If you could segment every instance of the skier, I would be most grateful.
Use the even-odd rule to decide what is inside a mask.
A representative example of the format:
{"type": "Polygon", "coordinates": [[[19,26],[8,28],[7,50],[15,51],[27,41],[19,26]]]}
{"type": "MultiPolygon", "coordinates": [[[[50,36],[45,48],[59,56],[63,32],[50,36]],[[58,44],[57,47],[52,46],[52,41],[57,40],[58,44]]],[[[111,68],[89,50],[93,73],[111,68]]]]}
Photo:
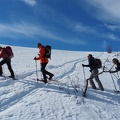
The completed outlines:
{"type": "Polygon", "coordinates": [[[46,75],[49,75],[49,78],[48,79],[51,80],[54,75],[54,74],[51,73],[45,70],[46,66],[48,63],[48,58],[44,57],[45,53],[45,49],[43,45],[40,43],[39,42],[37,46],[39,49],[39,55],[38,53],[39,56],[34,58],[34,60],[40,60],[41,67],[41,71],[43,75],[44,83],[47,83],[47,77],[46,75]]]}
{"type": "Polygon", "coordinates": [[[98,72],[98,69],[95,65],[95,60],[93,56],[91,55],[93,54],[89,54],[88,56],[88,60],[89,64],[87,65],[82,64],[83,67],[90,67],[90,71],[91,73],[89,78],[90,82],[91,85],[93,89],[97,89],[94,83],[93,78],[95,78],[95,79],[98,84],[100,90],[104,91],[103,85],[102,84],[100,80],[99,79],[98,74],[97,76],[98,72]]]}
{"type": "Polygon", "coordinates": [[[114,68],[117,70],[111,71],[110,72],[110,73],[114,73],[120,71],[120,63],[118,59],[117,58],[113,58],[112,62],[114,62],[112,63],[117,66],[114,68]]]}
{"type": "MultiPolygon", "coordinates": [[[[9,77],[14,79],[15,75],[14,77],[14,72],[11,65],[11,60],[10,53],[9,55],[6,48],[2,48],[0,45],[0,58],[4,58],[2,59],[4,60],[0,61],[0,76],[4,75],[3,74],[2,67],[3,64],[7,64],[9,70],[11,74],[11,76],[9,76],[9,77]]],[[[12,54],[13,54],[13,53],[12,52],[12,54]]]]}
{"type": "MultiPolygon", "coordinates": [[[[120,71],[120,63],[118,59],[117,58],[113,58],[112,62],[113,62],[114,65],[116,65],[115,69],[117,70],[112,71],[108,71],[111,73],[115,73],[119,71],[120,71]]],[[[118,93],[119,91],[120,93],[120,77],[117,81],[117,83],[119,87],[118,93]]]]}

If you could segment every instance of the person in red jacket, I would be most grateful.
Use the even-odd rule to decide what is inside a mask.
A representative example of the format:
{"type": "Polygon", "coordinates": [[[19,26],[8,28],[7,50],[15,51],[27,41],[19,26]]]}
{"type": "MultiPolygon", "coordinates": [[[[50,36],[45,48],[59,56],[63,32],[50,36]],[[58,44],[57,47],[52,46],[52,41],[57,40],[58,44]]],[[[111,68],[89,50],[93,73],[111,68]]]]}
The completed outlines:
{"type": "Polygon", "coordinates": [[[3,74],[2,67],[2,65],[7,64],[9,70],[11,74],[11,76],[8,76],[14,79],[14,72],[11,65],[11,58],[8,54],[6,50],[6,48],[2,48],[0,45],[0,58],[4,58],[2,59],[4,60],[0,61],[0,76],[4,75],[3,74]]]}
{"type": "Polygon", "coordinates": [[[39,42],[37,47],[39,48],[39,56],[34,58],[34,60],[40,60],[41,67],[41,71],[43,75],[44,83],[47,83],[47,77],[46,75],[49,75],[49,78],[48,79],[51,80],[54,75],[55,74],[49,73],[51,72],[46,71],[46,68],[45,70],[47,63],[48,65],[48,58],[46,58],[44,57],[45,51],[45,50],[44,46],[40,43],[39,42]]]}

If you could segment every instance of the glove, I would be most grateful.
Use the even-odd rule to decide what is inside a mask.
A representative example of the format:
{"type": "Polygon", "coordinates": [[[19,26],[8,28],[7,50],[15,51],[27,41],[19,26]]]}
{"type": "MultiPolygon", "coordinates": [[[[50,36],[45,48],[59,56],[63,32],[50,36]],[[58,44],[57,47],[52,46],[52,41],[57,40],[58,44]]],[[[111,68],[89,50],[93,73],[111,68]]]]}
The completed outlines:
{"type": "Polygon", "coordinates": [[[92,70],[90,70],[88,71],[92,72],[92,70]]]}
{"type": "Polygon", "coordinates": [[[84,67],[84,64],[82,64],[82,67],[84,67]]]}
{"type": "Polygon", "coordinates": [[[36,60],[36,56],[35,58],[32,60],[36,60]]]}

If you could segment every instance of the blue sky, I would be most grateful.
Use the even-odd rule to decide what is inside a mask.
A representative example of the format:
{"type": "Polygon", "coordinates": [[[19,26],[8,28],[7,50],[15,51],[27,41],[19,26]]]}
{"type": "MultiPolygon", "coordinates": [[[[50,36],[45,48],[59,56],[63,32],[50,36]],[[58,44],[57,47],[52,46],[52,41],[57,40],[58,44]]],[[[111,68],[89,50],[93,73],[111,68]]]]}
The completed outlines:
{"type": "Polygon", "coordinates": [[[51,45],[53,49],[80,51],[106,51],[107,46],[111,46],[113,51],[119,51],[120,49],[120,0],[0,0],[0,44],[7,44],[21,46],[31,47],[35,47],[38,42],[42,43],[43,45],[47,45],[47,44],[51,45]]]}

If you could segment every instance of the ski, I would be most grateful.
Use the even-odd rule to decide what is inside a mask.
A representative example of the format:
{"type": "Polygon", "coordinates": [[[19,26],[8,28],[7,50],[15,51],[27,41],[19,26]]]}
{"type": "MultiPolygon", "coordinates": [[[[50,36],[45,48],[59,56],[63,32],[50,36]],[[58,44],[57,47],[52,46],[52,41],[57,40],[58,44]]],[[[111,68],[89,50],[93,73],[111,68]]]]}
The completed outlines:
{"type": "Polygon", "coordinates": [[[52,79],[48,81],[52,81],[59,82],[58,80],[52,79]]]}
{"type": "Polygon", "coordinates": [[[2,77],[5,81],[7,79],[18,80],[17,78],[12,78],[8,76],[3,75],[1,76],[0,77],[2,77]]]}
{"type": "Polygon", "coordinates": [[[115,93],[119,94],[120,92],[120,90],[114,90],[115,93]]]}
{"type": "Polygon", "coordinates": [[[37,81],[44,82],[44,80],[36,79],[37,81]]]}
{"type": "MultiPolygon", "coordinates": [[[[53,82],[58,82],[60,81],[56,80],[51,79],[53,80],[48,80],[47,83],[50,84],[55,83],[53,82]]],[[[34,80],[45,83],[43,79],[39,79],[38,78],[34,79],[34,80]]]]}

